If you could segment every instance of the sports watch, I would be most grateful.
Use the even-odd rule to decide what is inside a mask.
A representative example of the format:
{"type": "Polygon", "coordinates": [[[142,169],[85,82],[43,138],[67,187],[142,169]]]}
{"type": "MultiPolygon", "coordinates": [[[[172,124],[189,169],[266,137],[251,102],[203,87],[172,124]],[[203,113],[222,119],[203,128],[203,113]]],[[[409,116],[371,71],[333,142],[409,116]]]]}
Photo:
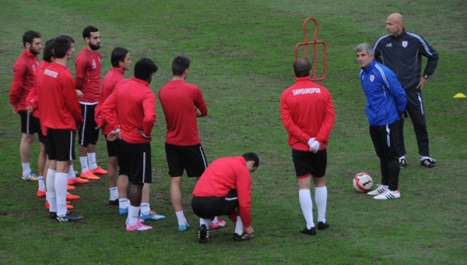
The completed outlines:
{"type": "Polygon", "coordinates": [[[426,74],[423,76],[424,79],[428,79],[429,77],[430,76],[426,74]]]}

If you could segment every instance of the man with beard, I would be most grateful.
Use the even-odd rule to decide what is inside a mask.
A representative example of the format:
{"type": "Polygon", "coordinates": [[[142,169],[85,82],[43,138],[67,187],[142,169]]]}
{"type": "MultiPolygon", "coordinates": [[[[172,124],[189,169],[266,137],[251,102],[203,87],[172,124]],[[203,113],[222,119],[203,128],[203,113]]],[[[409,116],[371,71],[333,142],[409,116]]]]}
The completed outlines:
{"type": "Polygon", "coordinates": [[[97,28],[92,26],[88,26],[83,31],[82,35],[86,45],[79,54],[75,62],[76,73],[75,80],[76,89],[82,91],[83,96],[80,100],[81,109],[84,122],[79,128],[79,156],[81,167],[81,172],[80,177],[91,180],[101,180],[96,174],[107,174],[107,171],[97,166],[95,148],[99,133],[94,119],[96,106],[98,102],[100,95],[101,56],[98,50],[100,46],[100,34],[97,28]]]}
{"type": "Polygon", "coordinates": [[[14,112],[19,114],[21,119],[21,130],[22,136],[20,144],[20,153],[23,171],[22,176],[22,180],[38,180],[37,176],[32,171],[30,167],[30,148],[34,135],[37,131],[35,119],[26,109],[26,99],[30,91],[34,84],[34,72],[39,63],[37,56],[40,52],[42,47],[40,33],[32,30],[27,30],[23,36],[23,40],[24,50],[15,62],[13,69],[14,75],[10,92],[10,98],[9,102],[13,106],[14,112]]]}

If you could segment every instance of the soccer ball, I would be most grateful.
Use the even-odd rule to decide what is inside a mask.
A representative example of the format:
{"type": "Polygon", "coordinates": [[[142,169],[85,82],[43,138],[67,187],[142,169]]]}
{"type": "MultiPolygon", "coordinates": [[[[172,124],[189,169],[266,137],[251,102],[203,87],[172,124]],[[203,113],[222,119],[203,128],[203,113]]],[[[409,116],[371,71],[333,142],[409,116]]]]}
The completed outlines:
{"type": "Polygon", "coordinates": [[[354,189],[358,192],[366,192],[370,191],[373,185],[373,181],[372,176],[365,172],[360,172],[355,175],[353,179],[353,185],[354,189]]]}

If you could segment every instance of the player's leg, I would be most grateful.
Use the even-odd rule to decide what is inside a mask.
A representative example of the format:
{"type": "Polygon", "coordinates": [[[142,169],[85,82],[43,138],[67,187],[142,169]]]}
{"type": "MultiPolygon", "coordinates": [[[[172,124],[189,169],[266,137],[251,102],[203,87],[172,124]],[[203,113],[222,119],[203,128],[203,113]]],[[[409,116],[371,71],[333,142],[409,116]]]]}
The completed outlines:
{"type": "Polygon", "coordinates": [[[166,216],[159,214],[154,210],[151,209],[150,200],[150,186],[152,186],[148,183],[145,183],[143,187],[141,205],[141,211],[140,218],[144,220],[161,220],[166,219],[166,216]]]}
{"type": "Polygon", "coordinates": [[[108,171],[107,176],[109,188],[109,205],[118,205],[118,201],[119,197],[117,185],[118,173],[117,145],[117,141],[108,141],[106,138],[106,144],[108,159],[108,171]]]}
{"type": "Polygon", "coordinates": [[[19,148],[22,166],[22,176],[23,180],[29,180],[36,181],[37,177],[32,171],[30,165],[30,150],[31,144],[34,139],[34,134],[36,131],[33,120],[32,114],[26,111],[20,111],[19,113],[21,121],[21,132],[22,134],[20,142],[20,148],[19,148]]]}
{"type": "Polygon", "coordinates": [[[388,190],[388,181],[387,168],[386,170],[387,165],[384,159],[384,147],[386,140],[385,126],[371,126],[370,124],[369,129],[370,136],[375,150],[380,162],[380,168],[382,183],[382,185],[378,186],[375,190],[368,192],[367,195],[372,196],[376,196],[385,192],[388,190]]]}
{"type": "Polygon", "coordinates": [[[96,146],[99,136],[99,130],[96,129],[97,125],[94,118],[95,111],[96,105],[89,105],[88,108],[87,115],[89,115],[87,128],[88,130],[86,133],[86,140],[89,144],[87,148],[87,155],[89,164],[89,168],[94,175],[98,174],[103,175],[108,173],[107,170],[102,169],[97,163],[96,154],[96,146]]]}
{"type": "Polygon", "coordinates": [[[312,158],[312,166],[311,175],[313,176],[313,180],[315,189],[315,202],[317,207],[318,221],[317,228],[321,230],[325,229],[329,227],[329,225],[326,220],[327,200],[328,193],[325,180],[325,176],[327,165],[327,149],[319,150],[316,154],[311,154],[312,158]]]}

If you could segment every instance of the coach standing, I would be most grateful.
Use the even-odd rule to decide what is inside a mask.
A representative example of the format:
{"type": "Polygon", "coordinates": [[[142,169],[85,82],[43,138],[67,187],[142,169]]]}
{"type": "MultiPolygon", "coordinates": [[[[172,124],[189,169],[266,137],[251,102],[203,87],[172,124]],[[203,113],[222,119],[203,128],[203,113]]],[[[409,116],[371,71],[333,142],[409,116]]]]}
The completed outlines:
{"type": "MultiPolygon", "coordinates": [[[[437,168],[436,160],[429,156],[429,142],[424,107],[421,92],[426,81],[434,72],[437,66],[439,57],[437,51],[430,46],[421,36],[406,31],[404,27],[404,21],[401,13],[394,13],[389,15],[386,21],[386,29],[388,34],[378,39],[373,47],[375,52],[375,59],[392,70],[397,74],[399,80],[407,95],[407,105],[406,109],[412,121],[417,141],[419,153],[421,156],[421,165],[430,168],[437,168]],[[428,60],[422,76],[420,76],[422,60],[421,56],[425,56],[428,60]]],[[[399,165],[402,169],[407,165],[405,157],[406,152],[404,143],[403,130],[404,123],[402,119],[400,123],[399,140],[399,165]]]]}

